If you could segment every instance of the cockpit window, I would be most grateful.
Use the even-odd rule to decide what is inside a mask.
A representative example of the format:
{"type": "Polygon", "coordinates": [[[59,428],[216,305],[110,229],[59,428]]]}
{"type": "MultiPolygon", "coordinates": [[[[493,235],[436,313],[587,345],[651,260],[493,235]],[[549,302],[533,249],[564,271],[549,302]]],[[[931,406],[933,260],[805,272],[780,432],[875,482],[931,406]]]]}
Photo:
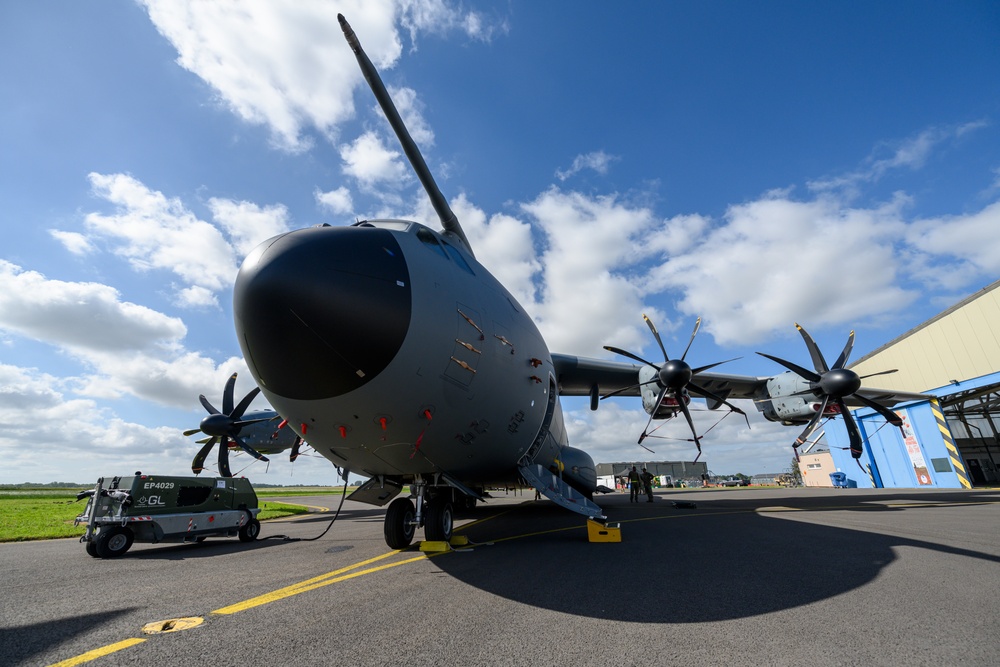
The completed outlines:
{"type": "Polygon", "coordinates": [[[469,274],[475,275],[472,269],[458,250],[443,240],[442,244],[451,258],[455,261],[457,265],[469,274]]]}
{"type": "Polygon", "coordinates": [[[425,246],[434,251],[442,257],[447,258],[447,256],[444,251],[435,235],[429,230],[425,228],[419,228],[416,234],[417,237],[425,246]]]}

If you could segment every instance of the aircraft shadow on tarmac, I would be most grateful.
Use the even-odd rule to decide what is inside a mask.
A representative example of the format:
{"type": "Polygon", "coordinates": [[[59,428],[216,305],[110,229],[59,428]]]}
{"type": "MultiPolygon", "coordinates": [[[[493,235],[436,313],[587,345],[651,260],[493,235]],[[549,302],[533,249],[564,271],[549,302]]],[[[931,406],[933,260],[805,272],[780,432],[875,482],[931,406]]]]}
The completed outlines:
{"type": "Polygon", "coordinates": [[[97,612],[56,619],[19,627],[0,628],[0,643],[3,664],[8,665],[25,664],[32,656],[43,653],[80,634],[89,632],[107,624],[116,617],[126,615],[138,609],[134,608],[103,608],[97,612]]]}
{"type": "MultiPolygon", "coordinates": [[[[848,592],[869,583],[896,558],[894,548],[908,546],[999,562],[995,555],[895,536],[782,519],[753,511],[759,506],[786,504],[781,501],[697,499],[697,510],[673,509],[669,495],[653,504],[630,505],[624,497],[601,501],[611,522],[621,521],[622,543],[587,543],[586,527],[558,530],[573,525],[564,512],[547,502],[521,505],[496,520],[489,520],[460,532],[475,542],[496,541],[493,546],[475,547],[473,554],[452,554],[434,561],[442,571],[469,585],[521,603],[575,615],[647,623],[693,623],[750,617],[809,604],[848,592]]],[[[872,512],[906,512],[906,507],[885,507],[884,502],[928,503],[928,496],[852,496],[850,500],[827,497],[795,504],[798,516],[820,508],[872,512]]],[[[954,498],[964,503],[981,499],[994,504],[997,498],[965,495],[954,498]]],[[[936,495],[932,502],[947,502],[946,497],[936,495]]]]}

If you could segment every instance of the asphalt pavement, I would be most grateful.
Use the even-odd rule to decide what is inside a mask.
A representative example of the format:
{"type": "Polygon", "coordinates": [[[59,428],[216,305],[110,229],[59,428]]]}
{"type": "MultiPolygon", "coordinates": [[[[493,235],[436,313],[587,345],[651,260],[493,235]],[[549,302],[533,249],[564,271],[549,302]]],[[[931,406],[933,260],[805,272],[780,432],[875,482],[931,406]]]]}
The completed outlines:
{"type": "Polygon", "coordinates": [[[91,559],[76,539],[0,544],[0,665],[318,665],[436,665],[444,663],[490,665],[698,665],[743,662],[765,665],[997,665],[1000,655],[1000,491],[814,489],[659,490],[653,503],[630,503],[625,493],[598,497],[611,522],[620,524],[621,543],[589,543],[586,521],[528,493],[503,494],[460,519],[456,534],[468,537],[472,547],[444,553],[388,550],[383,540],[382,509],[347,501],[339,519],[325,535],[339,496],[286,499],[314,506],[314,513],[292,520],[265,522],[257,543],[215,537],[200,544],[137,544],[124,557],[112,560],[91,559]]]}

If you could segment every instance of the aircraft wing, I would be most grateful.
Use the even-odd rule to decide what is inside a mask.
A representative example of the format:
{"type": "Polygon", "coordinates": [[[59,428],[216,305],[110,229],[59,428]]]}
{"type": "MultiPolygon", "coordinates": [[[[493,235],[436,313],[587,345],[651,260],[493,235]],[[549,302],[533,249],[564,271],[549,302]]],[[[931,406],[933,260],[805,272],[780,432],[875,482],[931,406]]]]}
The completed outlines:
{"type": "MultiPolygon", "coordinates": [[[[622,396],[640,396],[638,373],[641,366],[636,364],[558,354],[553,354],[552,358],[556,372],[560,395],[569,396],[589,396],[593,386],[597,385],[599,394],[604,395],[618,390],[622,396]]],[[[741,399],[753,399],[765,387],[769,378],[706,372],[697,374],[694,381],[701,387],[719,396],[741,399]]],[[[691,393],[697,396],[698,392],[691,388],[691,393]]]]}
{"type": "MultiPolygon", "coordinates": [[[[552,358],[556,372],[560,396],[588,396],[596,384],[599,396],[618,391],[620,396],[640,396],[638,373],[642,365],[636,364],[553,353],[552,358]]],[[[693,380],[695,384],[718,396],[728,399],[747,399],[766,400],[802,391],[807,383],[801,380],[790,388],[777,385],[771,381],[780,376],[795,377],[792,373],[782,373],[774,376],[760,377],[707,372],[697,373],[693,380]]],[[[865,387],[855,393],[888,408],[904,402],[926,400],[930,397],[924,394],[865,387]]],[[[852,396],[845,398],[845,403],[852,408],[864,407],[863,403],[852,396]]],[[[689,386],[690,394],[700,396],[699,392],[689,386]]]]}

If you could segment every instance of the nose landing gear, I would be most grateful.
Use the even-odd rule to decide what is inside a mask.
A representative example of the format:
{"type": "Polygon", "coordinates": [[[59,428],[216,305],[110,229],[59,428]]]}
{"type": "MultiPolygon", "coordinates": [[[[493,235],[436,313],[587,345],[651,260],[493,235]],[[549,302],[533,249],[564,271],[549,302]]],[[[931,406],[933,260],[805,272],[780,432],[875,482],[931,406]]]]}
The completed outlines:
{"type": "Polygon", "coordinates": [[[452,538],[454,523],[454,509],[452,501],[453,489],[449,487],[435,487],[429,488],[426,482],[419,478],[411,486],[413,501],[410,497],[394,499],[388,508],[384,520],[384,534],[387,545],[393,549],[405,549],[411,544],[417,527],[423,527],[428,541],[448,541],[452,538]]]}

